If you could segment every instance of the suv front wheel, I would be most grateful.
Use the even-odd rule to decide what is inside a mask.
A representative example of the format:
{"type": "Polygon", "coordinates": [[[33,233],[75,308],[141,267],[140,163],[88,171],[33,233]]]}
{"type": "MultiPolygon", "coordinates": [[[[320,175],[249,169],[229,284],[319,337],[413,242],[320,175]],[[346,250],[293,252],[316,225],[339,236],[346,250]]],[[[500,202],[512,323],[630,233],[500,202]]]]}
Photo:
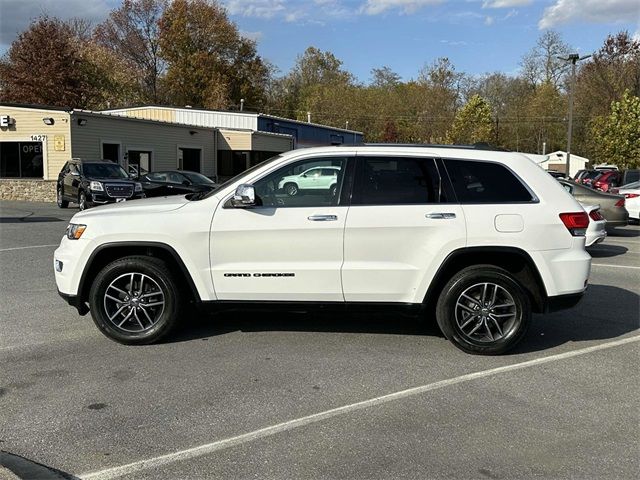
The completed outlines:
{"type": "Polygon", "coordinates": [[[531,319],[531,307],[528,295],[522,286],[506,270],[490,265],[478,265],[463,269],[452,277],[442,291],[436,307],[436,318],[439,326],[445,336],[456,346],[467,353],[493,355],[504,353],[515,346],[526,335],[531,319]]]}
{"type": "Polygon", "coordinates": [[[57,202],[57,206],[60,208],[67,208],[69,204],[69,202],[65,200],[64,199],[62,189],[63,188],[59,187],[57,189],[57,196],[56,194],[57,202]]]}
{"type": "Polygon", "coordinates": [[[154,257],[130,256],[115,261],[105,266],[97,275],[91,289],[89,301],[93,319],[98,328],[109,338],[123,344],[150,344],[158,341],[167,335],[174,329],[178,322],[180,301],[180,292],[170,271],[163,261],[154,257]]]}

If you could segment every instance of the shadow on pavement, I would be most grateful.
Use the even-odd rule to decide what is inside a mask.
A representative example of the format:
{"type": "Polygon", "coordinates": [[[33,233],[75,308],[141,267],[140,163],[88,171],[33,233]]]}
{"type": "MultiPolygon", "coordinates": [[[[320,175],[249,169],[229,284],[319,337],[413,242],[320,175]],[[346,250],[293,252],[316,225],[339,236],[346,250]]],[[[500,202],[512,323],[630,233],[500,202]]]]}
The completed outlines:
{"type": "Polygon", "coordinates": [[[67,220],[54,217],[33,217],[30,216],[26,217],[19,218],[13,217],[0,217],[0,224],[17,223],[33,223],[56,222],[62,222],[67,220]]]}
{"type": "MultiPolygon", "coordinates": [[[[614,237],[640,237],[640,229],[636,228],[613,228],[611,229],[607,229],[607,235],[614,237]]],[[[632,226],[638,225],[636,224],[632,226]]],[[[631,221],[630,224],[631,225],[631,221]]]]}
{"type": "MultiPolygon", "coordinates": [[[[166,342],[172,343],[201,339],[238,331],[249,332],[271,331],[360,333],[394,335],[423,335],[443,337],[434,319],[390,313],[372,313],[301,312],[273,312],[239,309],[208,316],[202,314],[196,318],[190,318],[183,329],[166,342]]],[[[581,303],[572,309],[546,315],[534,315],[531,327],[526,337],[512,353],[519,354],[549,349],[568,342],[575,342],[613,339],[640,328],[640,297],[635,293],[621,288],[603,285],[590,285],[581,303]]]]}
{"type": "Polygon", "coordinates": [[[594,258],[602,258],[613,257],[625,254],[629,249],[623,246],[608,244],[604,245],[600,245],[593,246],[586,249],[589,254],[594,258]]]}
{"type": "Polygon", "coordinates": [[[60,479],[71,480],[79,480],[78,478],[70,474],[41,464],[18,455],[13,454],[4,451],[0,451],[0,465],[6,468],[19,479],[62,480],[60,479]]]}

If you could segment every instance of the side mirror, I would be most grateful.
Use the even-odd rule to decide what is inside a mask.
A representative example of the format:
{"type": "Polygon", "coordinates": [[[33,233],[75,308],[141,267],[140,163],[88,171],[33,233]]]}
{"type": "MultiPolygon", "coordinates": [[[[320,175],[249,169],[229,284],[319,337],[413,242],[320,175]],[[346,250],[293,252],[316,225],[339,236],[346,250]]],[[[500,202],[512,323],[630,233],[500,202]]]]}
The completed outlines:
{"type": "Polygon", "coordinates": [[[242,184],[237,187],[235,192],[231,200],[231,206],[238,208],[242,208],[256,205],[255,193],[255,189],[253,185],[246,184],[242,184]]]}

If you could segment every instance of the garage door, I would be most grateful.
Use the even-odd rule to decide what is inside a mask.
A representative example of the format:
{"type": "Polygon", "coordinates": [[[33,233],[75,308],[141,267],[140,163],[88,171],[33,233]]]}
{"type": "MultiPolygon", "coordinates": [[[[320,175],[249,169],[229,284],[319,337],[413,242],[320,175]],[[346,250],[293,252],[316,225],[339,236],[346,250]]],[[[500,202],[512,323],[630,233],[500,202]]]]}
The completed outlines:
{"type": "Polygon", "coordinates": [[[0,177],[13,178],[43,178],[43,147],[42,142],[0,142],[0,177]]]}

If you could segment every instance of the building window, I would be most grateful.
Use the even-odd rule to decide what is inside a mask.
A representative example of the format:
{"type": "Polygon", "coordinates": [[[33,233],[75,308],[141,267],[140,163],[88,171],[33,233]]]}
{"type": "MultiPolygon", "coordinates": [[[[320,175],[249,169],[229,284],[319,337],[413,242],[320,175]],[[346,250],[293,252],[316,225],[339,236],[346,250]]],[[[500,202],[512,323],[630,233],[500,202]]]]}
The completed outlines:
{"type": "Polygon", "coordinates": [[[43,178],[43,147],[42,142],[0,142],[0,177],[17,178],[43,178]]]}
{"type": "Polygon", "coordinates": [[[120,145],[112,143],[102,143],[102,159],[109,160],[118,164],[120,160],[120,145]]]}

